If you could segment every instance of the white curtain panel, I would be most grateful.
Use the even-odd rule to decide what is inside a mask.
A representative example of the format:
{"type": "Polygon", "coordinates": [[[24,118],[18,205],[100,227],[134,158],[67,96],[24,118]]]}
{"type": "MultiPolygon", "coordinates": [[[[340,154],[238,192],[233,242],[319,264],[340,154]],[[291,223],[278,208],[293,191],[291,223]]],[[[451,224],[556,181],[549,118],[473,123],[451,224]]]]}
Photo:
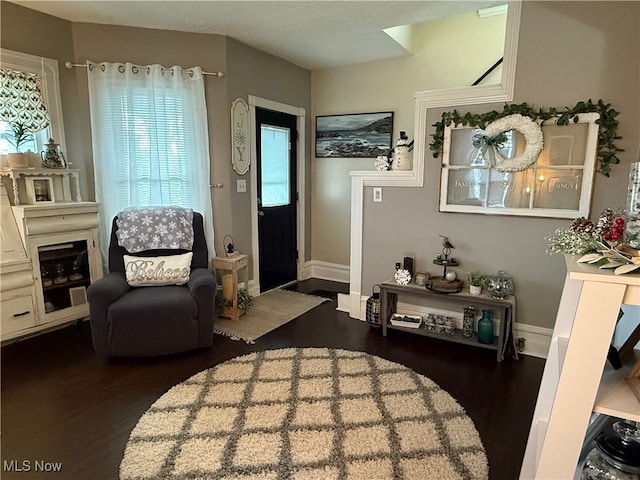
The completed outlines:
{"type": "Polygon", "coordinates": [[[158,65],[139,66],[133,64],[87,62],[96,200],[101,203],[100,216],[101,249],[106,260],[112,219],[119,211],[131,206],[180,206],[200,212],[204,218],[205,232],[210,257],[215,256],[213,221],[210,186],[210,161],[207,114],[202,71],[200,67],[185,69],[175,66],[169,68],[158,65]]]}

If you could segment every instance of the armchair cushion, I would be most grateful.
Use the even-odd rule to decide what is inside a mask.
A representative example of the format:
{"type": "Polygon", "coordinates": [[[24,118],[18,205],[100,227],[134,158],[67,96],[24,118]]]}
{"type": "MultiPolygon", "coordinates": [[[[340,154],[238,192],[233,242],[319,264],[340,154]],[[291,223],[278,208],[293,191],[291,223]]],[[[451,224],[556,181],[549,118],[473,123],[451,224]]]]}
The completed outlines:
{"type": "Polygon", "coordinates": [[[113,356],[139,356],[156,355],[164,352],[189,350],[198,345],[198,309],[190,294],[189,290],[183,286],[162,286],[158,287],[139,287],[132,290],[109,307],[107,323],[110,326],[108,336],[113,356]]]}

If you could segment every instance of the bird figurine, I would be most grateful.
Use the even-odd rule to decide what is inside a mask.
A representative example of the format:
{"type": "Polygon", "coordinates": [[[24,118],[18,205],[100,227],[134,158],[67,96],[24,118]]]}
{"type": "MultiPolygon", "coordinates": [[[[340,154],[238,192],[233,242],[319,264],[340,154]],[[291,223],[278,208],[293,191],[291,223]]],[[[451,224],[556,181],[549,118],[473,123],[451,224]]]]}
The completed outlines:
{"type": "Polygon", "coordinates": [[[442,235],[438,235],[443,238],[442,243],[443,247],[446,248],[452,249],[455,248],[450,242],[448,239],[448,237],[442,235]]]}
{"type": "Polygon", "coordinates": [[[444,258],[445,261],[447,261],[451,252],[451,249],[455,248],[450,242],[446,236],[440,235],[439,236],[443,238],[442,243],[443,248],[442,250],[442,254],[444,258]]]}

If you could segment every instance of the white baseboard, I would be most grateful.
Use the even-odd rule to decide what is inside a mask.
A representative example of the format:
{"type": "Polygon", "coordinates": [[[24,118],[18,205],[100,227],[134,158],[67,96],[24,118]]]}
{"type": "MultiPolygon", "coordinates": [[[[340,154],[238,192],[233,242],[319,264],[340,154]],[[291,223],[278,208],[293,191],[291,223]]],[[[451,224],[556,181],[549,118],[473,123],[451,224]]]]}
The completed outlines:
{"type": "Polygon", "coordinates": [[[338,305],[337,310],[340,311],[349,313],[350,311],[350,296],[351,295],[347,294],[338,293],[338,305]]]}
{"type": "MultiPolygon", "coordinates": [[[[520,323],[514,323],[514,334],[515,338],[524,338],[524,350],[520,353],[531,356],[546,359],[550,347],[553,330],[549,329],[520,323]]],[[[461,328],[462,324],[462,312],[442,310],[428,307],[398,302],[397,307],[397,312],[409,315],[414,315],[425,316],[430,313],[441,314],[450,316],[456,319],[456,324],[457,328],[461,328]]],[[[366,309],[366,302],[368,297],[362,296],[361,301],[360,316],[359,320],[365,321],[366,309]]],[[[345,302],[346,310],[341,311],[348,311],[348,302],[349,296],[345,294],[345,302]]],[[[496,329],[500,324],[500,320],[496,318],[496,329]]]]}
{"type": "Polygon", "coordinates": [[[539,327],[531,325],[519,323],[515,323],[514,328],[515,338],[523,338],[525,341],[525,350],[521,353],[536,357],[546,359],[550,347],[553,330],[548,328],[539,327]]]}
{"type": "Polygon", "coordinates": [[[344,265],[312,260],[305,263],[301,273],[302,279],[315,278],[334,281],[344,283],[349,283],[350,277],[350,268],[348,265],[344,265]]]}

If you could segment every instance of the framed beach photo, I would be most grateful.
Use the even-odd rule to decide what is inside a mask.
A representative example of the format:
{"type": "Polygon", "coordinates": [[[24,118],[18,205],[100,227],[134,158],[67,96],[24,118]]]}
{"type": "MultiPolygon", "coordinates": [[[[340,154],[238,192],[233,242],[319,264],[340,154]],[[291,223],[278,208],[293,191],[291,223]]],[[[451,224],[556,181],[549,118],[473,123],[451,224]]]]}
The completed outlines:
{"type": "Polygon", "coordinates": [[[387,155],[392,145],[393,119],[393,112],[378,112],[374,113],[345,114],[316,117],[315,144],[315,158],[375,158],[380,155],[387,155]]]}

